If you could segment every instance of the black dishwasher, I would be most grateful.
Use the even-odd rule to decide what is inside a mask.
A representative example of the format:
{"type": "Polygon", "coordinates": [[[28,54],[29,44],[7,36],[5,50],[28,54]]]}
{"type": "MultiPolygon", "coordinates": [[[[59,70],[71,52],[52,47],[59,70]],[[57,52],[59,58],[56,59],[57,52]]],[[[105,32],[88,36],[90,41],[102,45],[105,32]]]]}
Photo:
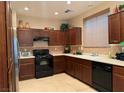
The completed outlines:
{"type": "Polygon", "coordinates": [[[93,83],[93,87],[99,91],[104,92],[108,92],[112,91],[112,65],[108,64],[101,63],[95,62],[94,61],[92,66],[93,72],[92,77],[93,83]]]}

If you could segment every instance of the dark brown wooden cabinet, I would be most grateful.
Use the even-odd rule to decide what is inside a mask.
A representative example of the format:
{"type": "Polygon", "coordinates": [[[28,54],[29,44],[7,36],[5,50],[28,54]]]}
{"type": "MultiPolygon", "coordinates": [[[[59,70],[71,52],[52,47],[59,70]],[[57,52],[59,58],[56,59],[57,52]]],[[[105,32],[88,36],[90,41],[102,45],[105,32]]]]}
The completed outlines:
{"type": "Polygon", "coordinates": [[[109,17],[109,43],[112,44],[116,44],[120,42],[120,13],[115,14],[111,15],[109,17]]]}
{"type": "Polygon", "coordinates": [[[50,31],[49,38],[49,45],[51,46],[60,45],[64,45],[65,43],[65,32],[61,32],[60,30],[56,30],[54,31],[50,31]]]}
{"type": "Polygon", "coordinates": [[[35,66],[34,61],[35,63],[34,58],[30,58],[28,59],[20,59],[19,62],[19,80],[21,80],[30,79],[35,77],[35,66]]]}
{"type": "Polygon", "coordinates": [[[109,18],[109,43],[112,44],[117,44],[123,41],[124,41],[124,25],[123,27],[124,21],[124,11],[114,14],[110,15],[109,18]]]}
{"type": "Polygon", "coordinates": [[[41,30],[39,29],[31,29],[32,33],[32,37],[33,39],[37,37],[40,37],[41,33],[40,34],[41,30]]]}
{"type": "Polygon", "coordinates": [[[113,91],[116,92],[124,92],[124,67],[114,66],[113,67],[113,91]]]}
{"type": "Polygon", "coordinates": [[[33,38],[32,31],[29,29],[18,29],[17,33],[19,44],[20,47],[29,46],[33,46],[33,38]]]}
{"type": "Polygon", "coordinates": [[[49,46],[64,45],[81,45],[82,41],[81,40],[81,28],[76,27],[74,28],[73,28],[65,32],[63,32],[59,30],[50,31],[46,31],[39,29],[30,29],[32,28],[28,29],[18,29],[17,34],[18,32],[18,39],[20,47],[31,46],[33,46],[33,39],[37,37],[49,37],[49,46]]]}
{"type": "Polygon", "coordinates": [[[54,74],[56,74],[61,73],[65,71],[65,65],[66,67],[65,62],[65,57],[63,56],[54,56],[54,61],[53,59],[54,65],[54,74]]]}
{"type": "Polygon", "coordinates": [[[124,12],[120,12],[120,41],[124,41],[124,12]]]}
{"type": "Polygon", "coordinates": [[[70,57],[66,57],[66,73],[67,73],[82,81],[90,85],[92,84],[92,65],[90,61],[76,58],[70,57]]]}
{"type": "Polygon", "coordinates": [[[82,36],[81,32],[81,28],[77,27],[73,27],[75,28],[69,29],[69,44],[72,45],[81,45],[82,43],[82,39],[81,41],[82,37],[80,36],[82,36]]]}

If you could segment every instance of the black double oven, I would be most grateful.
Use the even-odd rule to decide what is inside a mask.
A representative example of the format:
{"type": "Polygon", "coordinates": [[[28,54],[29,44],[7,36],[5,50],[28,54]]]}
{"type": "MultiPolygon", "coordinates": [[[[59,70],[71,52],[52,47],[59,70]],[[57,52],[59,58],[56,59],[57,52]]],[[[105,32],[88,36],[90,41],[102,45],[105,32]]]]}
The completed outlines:
{"type": "Polygon", "coordinates": [[[33,50],[33,54],[35,57],[35,78],[38,78],[36,79],[43,77],[49,76],[53,75],[53,56],[49,54],[49,50],[47,49],[35,49],[37,50],[33,50]]]}

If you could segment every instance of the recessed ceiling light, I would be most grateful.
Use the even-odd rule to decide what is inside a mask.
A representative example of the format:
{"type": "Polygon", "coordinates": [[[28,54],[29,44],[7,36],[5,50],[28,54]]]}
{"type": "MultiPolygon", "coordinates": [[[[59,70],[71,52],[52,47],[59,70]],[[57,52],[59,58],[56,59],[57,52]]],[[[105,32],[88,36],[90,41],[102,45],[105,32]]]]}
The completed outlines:
{"type": "Polygon", "coordinates": [[[53,14],[57,15],[60,13],[56,12],[53,14]]]}
{"type": "Polygon", "coordinates": [[[24,10],[27,11],[30,9],[27,7],[25,7],[24,10]]]}
{"type": "Polygon", "coordinates": [[[67,1],[67,4],[71,4],[71,1],[67,1]]]}

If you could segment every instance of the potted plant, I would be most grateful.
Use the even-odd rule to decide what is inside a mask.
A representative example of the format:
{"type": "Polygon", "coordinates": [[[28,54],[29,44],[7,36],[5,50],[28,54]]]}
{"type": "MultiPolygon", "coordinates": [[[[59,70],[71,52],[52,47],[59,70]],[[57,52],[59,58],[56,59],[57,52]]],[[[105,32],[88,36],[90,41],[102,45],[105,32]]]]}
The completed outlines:
{"type": "Polygon", "coordinates": [[[124,10],[124,4],[120,5],[119,6],[119,10],[122,11],[124,10]]]}
{"type": "Polygon", "coordinates": [[[60,28],[62,32],[63,30],[63,32],[69,29],[69,25],[67,24],[61,24],[60,28]]]}

